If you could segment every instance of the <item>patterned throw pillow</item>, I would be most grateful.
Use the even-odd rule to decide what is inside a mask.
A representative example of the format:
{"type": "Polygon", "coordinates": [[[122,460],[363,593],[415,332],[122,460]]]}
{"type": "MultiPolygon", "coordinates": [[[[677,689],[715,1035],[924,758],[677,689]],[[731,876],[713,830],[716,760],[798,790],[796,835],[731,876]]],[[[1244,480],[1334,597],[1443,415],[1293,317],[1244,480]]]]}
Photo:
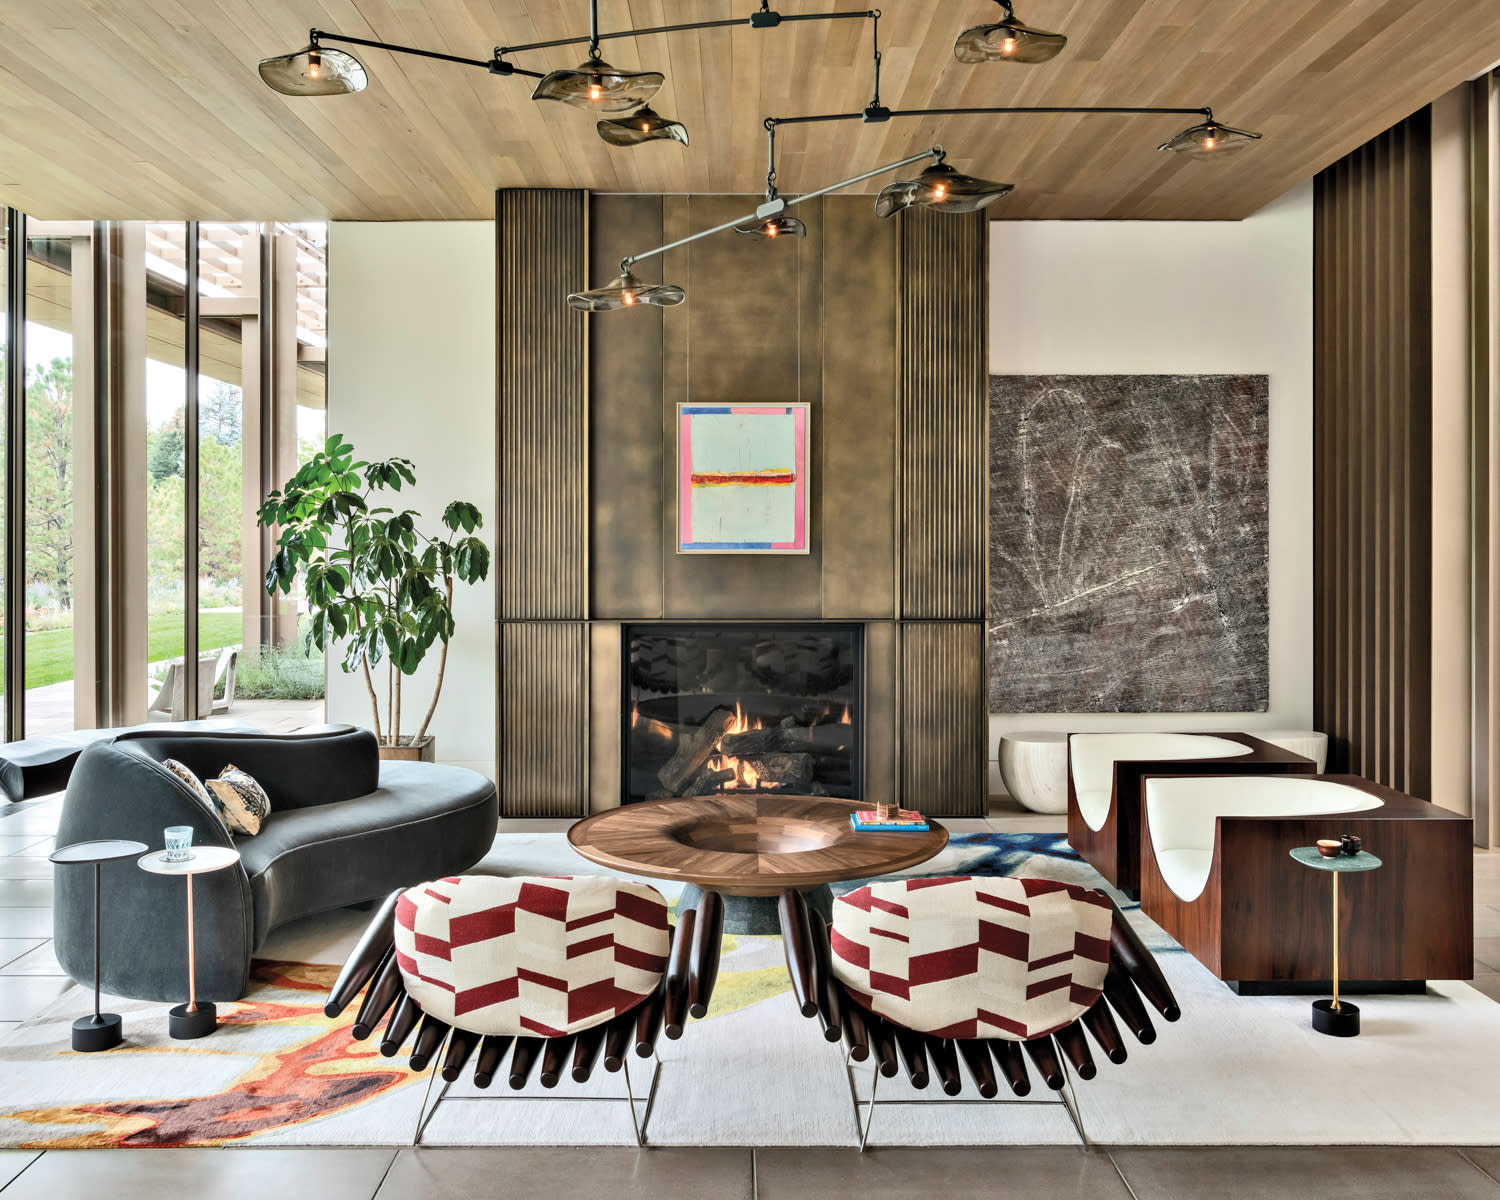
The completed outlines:
{"type": "Polygon", "coordinates": [[[271,802],[266,792],[251,775],[231,764],[221,772],[219,777],[207,783],[226,826],[232,833],[252,836],[258,833],[264,820],[271,810],[271,802]]]}
{"type": "Polygon", "coordinates": [[[172,758],[162,760],[162,765],[187,786],[207,811],[216,819],[224,824],[224,818],[214,797],[192,770],[180,761],[172,758]]]}

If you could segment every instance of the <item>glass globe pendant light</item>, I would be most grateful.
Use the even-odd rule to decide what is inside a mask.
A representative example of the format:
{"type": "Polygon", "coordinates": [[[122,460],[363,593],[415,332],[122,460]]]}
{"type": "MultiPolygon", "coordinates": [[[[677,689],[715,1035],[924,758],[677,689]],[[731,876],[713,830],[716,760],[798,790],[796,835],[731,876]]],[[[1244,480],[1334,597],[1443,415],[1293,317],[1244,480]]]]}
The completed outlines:
{"type": "Polygon", "coordinates": [[[326,96],[358,93],[367,87],[368,77],[364,67],[353,55],[341,50],[323,48],[314,35],[306,49],[262,60],[258,64],[259,75],[270,88],[286,95],[300,97],[326,96]]]}
{"type": "Polygon", "coordinates": [[[958,172],[941,159],[919,173],[915,180],[898,181],[887,186],[878,195],[874,211],[878,217],[887,218],[908,207],[919,206],[951,213],[973,212],[983,208],[1011,192],[1014,185],[977,178],[958,172]]]}
{"type": "Polygon", "coordinates": [[[1197,159],[1217,159],[1240,151],[1262,138],[1260,133],[1236,129],[1217,123],[1209,111],[1206,121],[1187,128],[1157,148],[1162,151],[1170,151],[1197,159]]]}
{"type": "Polygon", "coordinates": [[[1004,10],[1004,19],[997,23],[978,25],[964,30],[955,41],[953,51],[956,61],[968,64],[995,62],[1041,63],[1054,58],[1066,44],[1066,36],[1030,27],[1016,18],[1010,0],[996,0],[1004,10]]]}
{"type": "Polygon", "coordinates": [[[769,161],[764,201],[753,218],[734,225],[734,232],[740,236],[754,240],[766,240],[786,237],[801,238],[806,237],[806,228],[803,222],[795,218],[785,215],[786,203],[780,199],[776,188],[775,141],[775,125],[767,121],[769,161]]]}
{"type": "Polygon", "coordinates": [[[604,119],[597,122],[596,129],[602,140],[611,145],[625,147],[642,144],[649,141],[672,140],[687,146],[689,141],[688,132],[682,123],[660,115],[648,105],[627,116],[604,119]]]}

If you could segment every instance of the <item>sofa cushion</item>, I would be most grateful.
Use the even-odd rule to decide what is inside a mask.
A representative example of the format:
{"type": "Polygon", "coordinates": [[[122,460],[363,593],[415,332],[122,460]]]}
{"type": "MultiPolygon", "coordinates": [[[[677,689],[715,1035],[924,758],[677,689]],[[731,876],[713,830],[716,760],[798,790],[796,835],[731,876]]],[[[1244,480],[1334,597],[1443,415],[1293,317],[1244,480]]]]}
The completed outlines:
{"type": "Polygon", "coordinates": [[[900,1026],[945,1037],[1029,1040],[1070,1024],[1099,999],[1108,962],[1112,906],[1102,894],[1050,879],[962,877],[875,882],[834,901],[831,969],[858,1003],[900,1026]]]}
{"type": "Polygon", "coordinates": [[[217,777],[206,784],[221,817],[232,833],[253,836],[259,833],[265,818],[271,813],[271,801],[265,790],[252,775],[230,763],[217,777]]]}
{"type": "Polygon", "coordinates": [[[599,876],[506,878],[476,875],[444,879],[410,888],[399,900],[395,916],[395,953],[407,990],[427,1015],[477,1034],[555,1037],[587,1029],[635,1007],[656,988],[666,967],[669,944],[667,904],[656,890],[644,884],[599,876]]]}
{"type": "Polygon", "coordinates": [[[295,918],[388,895],[394,889],[469,868],[487,853],[493,841],[498,809],[495,785],[482,774],[458,767],[416,762],[383,762],[377,788],[365,795],[333,804],[288,809],[274,808],[255,837],[236,839],[254,898],[256,947],[278,925],[295,918]]]}
{"type": "Polygon", "coordinates": [[[1079,812],[1090,829],[1101,830],[1108,818],[1113,797],[1115,764],[1120,761],[1142,762],[1223,758],[1248,754],[1251,750],[1245,744],[1225,738],[1196,734],[1170,733],[1102,733],[1098,734],[1074,734],[1069,741],[1071,775],[1079,812]]]}

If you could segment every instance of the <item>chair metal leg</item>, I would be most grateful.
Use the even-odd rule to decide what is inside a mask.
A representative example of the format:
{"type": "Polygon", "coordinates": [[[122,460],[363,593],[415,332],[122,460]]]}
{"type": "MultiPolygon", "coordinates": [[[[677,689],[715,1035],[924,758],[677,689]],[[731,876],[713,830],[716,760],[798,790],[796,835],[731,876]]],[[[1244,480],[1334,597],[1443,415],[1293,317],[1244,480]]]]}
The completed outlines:
{"type": "Polygon", "coordinates": [[[445,1081],[430,1109],[427,1105],[432,1098],[433,1085],[440,1072],[440,1056],[434,1055],[421,1107],[418,1116],[418,1123],[412,1144],[414,1147],[420,1145],[422,1136],[449,1088],[449,1082],[445,1081]]]}
{"type": "Polygon", "coordinates": [[[1091,1149],[1092,1145],[1085,1130],[1072,1080],[1072,1074],[1065,1060],[1061,1062],[1064,1079],[1064,1087],[1059,1096],[1071,1119],[1085,1149],[1091,1149]]]}
{"type": "Polygon", "coordinates": [[[623,1064],[628,1103],[630,1107],[633,1128],[638,1146],[646,1147],[648,1143],[647,1130],[657,1092],[662,1065],[658,1056],[653,1052],[653,1070],[645,1103],[645,1111],[638,1120],[635,1107],[636,1102],[629,1070],[629,1059],[625,1059],[623,1064]]]}
{"type": "Polygon", "coordinates": [[[846,1078],[848,1083],[853,1111],[856,1134],[859,1139],[859,1149],[861,1153],[865,1151],[874,1114],[880,1074],[877,1063],[872,1073],[871,1095],[867,1105],[867,1113],[862,1124],[859,1111],[860,1105],[852,1062],[846,1052],[845,1061],[846,1078]]]}

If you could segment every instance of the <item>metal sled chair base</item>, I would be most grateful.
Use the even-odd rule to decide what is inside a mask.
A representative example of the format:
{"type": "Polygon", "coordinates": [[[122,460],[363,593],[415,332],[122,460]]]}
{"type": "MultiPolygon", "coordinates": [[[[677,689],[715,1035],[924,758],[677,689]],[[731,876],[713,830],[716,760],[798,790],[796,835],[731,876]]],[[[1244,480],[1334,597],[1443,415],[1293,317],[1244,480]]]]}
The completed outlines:
{"type": "Polygon", "coordinates": [[[471,1096],[448,1097],[447,1093],[452,1081],[444,1081],[434,1100],[433,1085],[439,1073],[440,1064],[435,1061],[429,1072],[429,1077],[412,1143],[414,1147],[422,1144],[423,1134],[441,1103],[471,1103],[504,1101],[590,1103],[615,1103],[624,1099],[629,1105],[636,1144],[643,1148],[648,1146],[647,1130],[657,1092],[663,1064],[654,1051],[651,1057],[653,1066],[647,1096],[638,1099],[634,1093],[628,1059],[622,1061],[625,1095],[593,1096],[555,1095],[471,1096]],[[644,1104],[644,1110],[638,1117],[636,1104],[644,1104]]]}
{"type": "Polygon", "coordinates": [[[878,1099],[880,1072],[877,1065],[872,1071],[870,1093],[866,1100],[860,1096],[852,1057],[846,1053],[844,1061],[860,1153],[866,1152],[875,1106],[923,1105],[927,1106],[950,1105],[995,1105],[1064,1107],[1085,1149],[1093,1147],[1084,1128],[1073,1085],[1071,1072],[1065,1063],[1061,1063],[1065,1087],[1056,1092],[1057,1100],[1040,1099],[966,1098],[947,1097],[932,1099],[878,1099]],[[860,1113],[861,1104],[865,1105],[865,1114],[862,1121],[860,1113]]]}

